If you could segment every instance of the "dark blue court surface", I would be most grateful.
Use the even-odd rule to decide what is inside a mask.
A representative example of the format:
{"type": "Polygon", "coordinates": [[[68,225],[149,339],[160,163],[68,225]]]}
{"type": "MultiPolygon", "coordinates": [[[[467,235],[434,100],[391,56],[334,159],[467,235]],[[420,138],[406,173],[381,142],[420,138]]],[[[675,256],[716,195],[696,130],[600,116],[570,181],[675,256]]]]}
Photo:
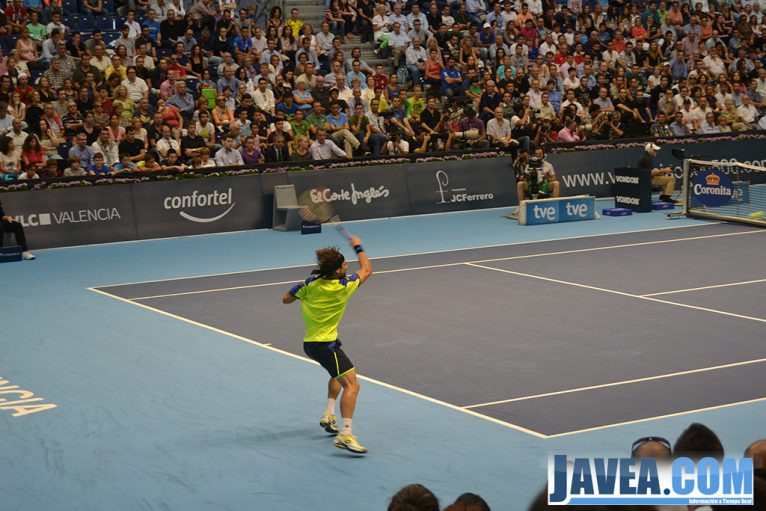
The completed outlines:
{"type": "MultiPolygon", "coordinates": [[[[766,241],[766,231],[728,225],[710,225],[700,229],[666,230],[375,259],[375,275],[359,292],[349,306],[340,334],[347,351],[362,376],[542,437],[548,437],[766,398],[766,300],[766,274],[761,257],[766,241]]],[[[302,327],[297,305],[283,306],[279,299],[292,283],[307,277],[311,267],[286,268],[101,287],[98,291],[181,319],[302,357],[302,327]]]]}

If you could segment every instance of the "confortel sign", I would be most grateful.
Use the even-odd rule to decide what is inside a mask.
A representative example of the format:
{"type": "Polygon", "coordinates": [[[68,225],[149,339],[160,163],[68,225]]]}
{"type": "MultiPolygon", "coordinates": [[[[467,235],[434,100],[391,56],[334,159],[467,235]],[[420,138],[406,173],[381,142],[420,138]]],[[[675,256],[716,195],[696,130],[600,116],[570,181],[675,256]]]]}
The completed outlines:
{"type": "Polygon", "coordinates": [[[177,209],[181,217],[187,220],[198,223],[208,223],[215,222],[222,219],[234,208],[236,204],[233,200],[233,189],[230,187],[225,191],[221,193],[218,189],[208,193],[201,193],[195,189],[191,194],[170,196],[164,198],[163,203],[164,209],[168,210],[177,209]],[[211,206],[215,207],[220,206],[229,206],[226,210],[213,216],[207,217],[197,216],[185,211],[194,208],[206,208],[211,206]]]}

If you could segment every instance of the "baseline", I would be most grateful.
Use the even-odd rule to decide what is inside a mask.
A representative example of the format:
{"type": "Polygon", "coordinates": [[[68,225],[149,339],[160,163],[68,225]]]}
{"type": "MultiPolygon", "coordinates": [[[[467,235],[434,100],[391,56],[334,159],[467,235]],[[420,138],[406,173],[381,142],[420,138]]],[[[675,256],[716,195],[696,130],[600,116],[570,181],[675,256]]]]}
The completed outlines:
{"type": "Polygon", "coordinates": [[[766,318],[757,317],[733,313],[715,309],[666,300],[656,298],[649,296],[639,295],[568,281],[541,276],[488,266],[467,261],[464,265],[513,275],[565,285],[583,288],[632,298],[641,300],[645,300],[687,308],[698,310],[711,313],[759,322],[766,323],[766,318]]]}
{"type": "Polygon", "coordinates": [[[761,358],[745,361],[702,368],[663,374],[608,383],[538,394],[476,404],[464,406],[464,408],[471,409],[496,405],[543,398],[613,387],[657,380],[670,378],[706,372],[755,364],[766,363],[766,358],[761,358]]]}
{"type": "MultiPolygon", "coordinates": [[[[270,343],[264,343],[196,321],[160,309],[111,294],[100,289],[91,287],[87,289],[98,294],[140,307],[147,310],[199,327],[209,330],[264,349],[315,365],[319,364],[306,357],[275,347],[270,343]]],[[[437,399],[375,379],[357,374],[359,379],[435,404],[479,418],[542,439],[548,438],[546,435],[513,423],[505,421],[437,399]]]]}
{"type": "MultiPolygon", "coordinates": [[[[647,241],[565,250],[501,257],[425,265],[411,267],[387,269],[375,271],[376,275],[440,268],[452,267],[466,264],[478,266],[482,263],[502,262],[533,258],[583,253],[662,244],[674,243],[752,234],[762,234],[766,231],[759,229],[728,233],[724,233],[689,237],[647,241]]],[[[169,293],[162,293],[128,298],[132,300],[146,300],[176,296],[221,292],[277,285],[286,285],[302,279],[296,278],[282,281],[240,285],[169,293]]],[[[307,268],[307,266],[296,266],[298,267],[278,268],[270,270],[254,270],[254,272],[275,271],[284,269],[307,268]]],[[[98,286],[93,289],[111,289],[131,284],[120,284],[112,286],[98,286]]],[[[622,292],[611,291],[629,296],[640,296],[622,292]]],[[[206,276],[177,279],[184,280],[196,278],[208,278],[206,276]]],[[[607,291],[602,288],[592,288],[603,291],[607,291]]]]}
{"type": "Polygon", "coordinates": [[[766,282],[766,279],[757,279],[738,282],[706,286],[682,289],[639,295],[642,297],[650,297],[662,295],[682,293],[729,287],[754,284],[766,282]]]}

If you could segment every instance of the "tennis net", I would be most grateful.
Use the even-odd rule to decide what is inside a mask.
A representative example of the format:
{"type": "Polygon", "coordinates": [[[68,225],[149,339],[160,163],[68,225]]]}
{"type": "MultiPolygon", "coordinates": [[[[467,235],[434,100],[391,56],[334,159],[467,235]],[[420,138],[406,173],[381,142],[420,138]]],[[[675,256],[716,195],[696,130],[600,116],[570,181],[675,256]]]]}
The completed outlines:
{"type": "Polygon", "coordinates": [[[762,167],[738,162],[721,162],[688,159],[684,161],[683,195],[684,211],[687,216],[751,224],[766,227],[766,167],[762,167]]]}

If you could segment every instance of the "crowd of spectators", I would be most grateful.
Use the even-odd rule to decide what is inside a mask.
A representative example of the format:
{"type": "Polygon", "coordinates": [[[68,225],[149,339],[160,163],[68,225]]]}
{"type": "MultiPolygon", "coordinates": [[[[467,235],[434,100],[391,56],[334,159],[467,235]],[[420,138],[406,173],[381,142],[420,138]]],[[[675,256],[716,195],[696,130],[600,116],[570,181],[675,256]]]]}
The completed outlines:
{"type": "MultiPolygon", "coordinates": [[[[693,423],[682,432],[673,444],[667,439],[657,436],[642,437],[636,440],[630,448],[630,457],[635,459],[652,458],[659,460],[669,460],[680,457],[686,457],[696,461],[709,457],[722,461],[726,452],[718,436],[709,428],[703,424],[693,423]]],[[[725,505],[659,506],[576,506],[577,510],[588,511],[731,511],[750,509],[766,510],[766,438],[752,442],[742,455],[753,459],[754,475],[754,502],[753,506],[725,505]]],[[[440,511],[438,498],[427,488],[419,484],[410,484],[398,491],[391,499],[388,511],[440,511]]],[[[489,505],[478,495],[471,493],[464,493],[452,504],[446,507],[441,511],[490,511],[489,505]]],[[[529,511],[555,511],[563,508],[560,506],[549,506],[547,502],[547,488],[544,488],[528,507],[529,511]]],[[[738,455],[729,453],[729,457],[738,455]]]]}
{"type": "MultiPolygon", "coordinates": [[[[440,504],[437,496],[427,488],[420,484],[410,484],[402,488],[392,497],[388,507],[388,511],[440,511],[440,504]]],[[[451,504],[441,510],[444,511],[491,511],[487,502],[479,495],[472,493],[463,493],[451,504]]]]}
{"type": "Polygon", "coordinates": [[[57,0],[10,0],[0,16],[0,175],[5,179],[90,175],[343,158],[372,155],[493,147],[512,152],[555,143],[642,136],[662,137],[766,129],[763,0],[683,1],[659,0],[514,0],[418,1],[329,0],[325,19],[317,29],[302,20],[297,8],[284,15],[279,7],[272,8],[264,27],[255,25],[255,7],[240,8],[232,1],[144,0],[77,0],[77,19],[57,0]],[[391,74],[378,64],[372,69],[362,57],[362,46],[346,52],[341,44],[352,34],[395,65],[391,74]],[[113,21],[112,30],[98,30],[91,20],[102,17],[113,21]]]}
{"type": "MultiPolygon", "coordinates": [[[[675,458],[684,457],[697,461],[709,456],[721,462],[726,454],[720,438],[708,427],[699,423],[693,423],[682,432],[673,444],[667,439],[657,436],[641,437],[633,443],[630,450],[630,457],[637,459],[648,458],[671,460],[675,458]]],[[[766,438],[752,442],[741,455],[753,459],[753,486],[754,502],[752,506],[740,505],[712,505],[668,506],[587,506],[577,507],[583,511],[610,510],[680,511],[730,511],[750,509],[757,510],[766,509],[766,438]]],[[[547,505],[547,489],[543,489],[528,509],[530,511],[553,511],[561,507],[547,505]]],[[[738,457],[740,453],[727,453],[731,457],[738,457]]]]}

